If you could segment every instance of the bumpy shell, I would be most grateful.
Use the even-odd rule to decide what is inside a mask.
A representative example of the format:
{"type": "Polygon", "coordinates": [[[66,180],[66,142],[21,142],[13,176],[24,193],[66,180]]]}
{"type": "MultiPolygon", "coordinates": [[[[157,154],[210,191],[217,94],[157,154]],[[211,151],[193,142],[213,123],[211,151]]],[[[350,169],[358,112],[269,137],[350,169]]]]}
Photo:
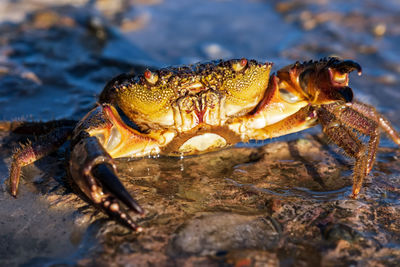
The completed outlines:
{"type": "Polygon", "coordinates": [[[254,109],[262,98],[268,85],[269,75],[272,63],[260,63],[254,60],[236,59],[227,61],[216,61],[182,67],[169,67],[152,72],[148,70],[141,75],[136,76],[130,75],[121,75],[110,82],[100,96],[100,103],[110,103],[117,107],[132,121],[138,125],[145,125],[151,128],[172,128],[178,125],[188,129],[193,125],[204,121],[212,125],[221,125],[228,118],[243,115],[254,109]],[[207,116],[218,112],[218,116],[207,116]]]}

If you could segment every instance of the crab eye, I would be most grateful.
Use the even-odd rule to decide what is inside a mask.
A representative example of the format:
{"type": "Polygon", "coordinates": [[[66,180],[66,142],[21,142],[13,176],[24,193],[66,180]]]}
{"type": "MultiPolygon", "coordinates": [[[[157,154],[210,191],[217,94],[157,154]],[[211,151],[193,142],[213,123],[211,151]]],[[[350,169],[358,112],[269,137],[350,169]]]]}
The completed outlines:
{"type": "Polygon", "coordinates": [[[151,70],[147,70],[144,72],[144,76],[146,80],[146,81],[152,85],[154,85],[158,80],[158,75],[156,73],[149,71],[151,70]]]}
{"type": "Polygon", "coordinates": [[[309,93],[308,86],[311,73],[312,75],[312,70],[308,69],[310,70],[306,70],[300,74],[299,79],[299,83],[304,92],[308,94],[309,93]]]}
{"type": "Polygon", "coordinates": [[[246,67],[248,62],[247,59],[243,58],[241,60],[233,62],[232,65],[233,70],[236,72],[242,71],[246,67]]]}

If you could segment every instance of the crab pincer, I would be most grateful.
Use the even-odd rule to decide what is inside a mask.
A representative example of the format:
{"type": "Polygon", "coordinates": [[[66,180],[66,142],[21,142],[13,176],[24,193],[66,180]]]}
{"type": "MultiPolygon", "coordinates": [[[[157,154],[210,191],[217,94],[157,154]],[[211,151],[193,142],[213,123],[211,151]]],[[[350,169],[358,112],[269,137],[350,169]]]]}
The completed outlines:
{"type": "Polygon", "coordinates": [[[122,204],[124,204],[129,210],[140,214],[144,214],[143,210],[124,187],[116,174],[116,166],[111,157],[104,149],[96,138],[87,136],[83,138],[78,142],[72,145],[72,148],[69,169],[72,178],[78,186],[81,191],[94,203],[100,207],[113,217],[115,217],[131,228],[136,231],[140,231],[143,229],[136,224],[122,204]]]}

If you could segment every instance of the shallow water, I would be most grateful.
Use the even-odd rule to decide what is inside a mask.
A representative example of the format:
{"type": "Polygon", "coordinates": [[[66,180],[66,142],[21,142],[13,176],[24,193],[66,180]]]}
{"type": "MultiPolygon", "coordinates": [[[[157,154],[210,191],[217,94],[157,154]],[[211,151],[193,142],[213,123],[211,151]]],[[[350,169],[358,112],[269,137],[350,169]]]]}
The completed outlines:
{"type": "MultiPolygon", "coordinates": [[[[357,201],[347,198],[351,191],[351,161],[327,143],[316,128],[306,132],[264,142],[242,144],[238,147],[196,157],[120,160],[118,166],[122,181],[147,211],[146,217],[136,219],[145,229],[143,234],[131,233],[77,196],[67,181],[63,167],[64,147],[58,152],[24,169],[24,177],[17,200],[11,197],[5,184],[13,148],[27,137],[1,133],[0,190],[0,264],[42,266],[55,264],[106,265],[110,264],[167,265],[225,266],[278,265],[395,265],[400,259],[400,219],[399,215],[400,169],[398,149],[386,137],[382,140],[377,162],[357,201]]],[[[360,100],[374,105],[400,129],[400,90],[400,5],[396,0],[376,1],[228,1],[155,1],[145,4],[141,1],[94,1],[86,6],[84,1],[61,2],[53,7],[48,0],[17,2],[5,0],[0,6],[0,119],[47,120],[65,118],[80,119],[93,105],[104,84],[118,73],[131,71],[142,72],[148,66],[156,67],[178,64],[186,64],[218,58],[235,58],[246,57],[275,62],[275,69],[298,60],[308,60],[333,55],[356,60],[363,66],[363,76],[351,75],[351,85],[360,100]]]]}

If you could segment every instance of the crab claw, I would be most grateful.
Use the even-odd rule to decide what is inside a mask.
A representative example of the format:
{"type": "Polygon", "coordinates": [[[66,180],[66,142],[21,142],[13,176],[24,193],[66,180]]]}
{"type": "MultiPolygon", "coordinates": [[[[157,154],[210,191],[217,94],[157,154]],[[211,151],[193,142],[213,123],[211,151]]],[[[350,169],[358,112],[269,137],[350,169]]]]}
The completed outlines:
{"type": "Polygon", "coordinates": [[[325,79],[322,77],[327,77],[327,86],[321,86],[320,91],[325,93],[328,99],[339,100],[343,100],[348,103],[353,101],[353,93],[352,89],[348,86],[349,82],[349,73],[357,69],[358,75],[361,75],[362,71],[361,66],[357,62],[350,60],[340,60],[336,58],[331,58],[327,64],[326,67],[321,69],[321,73],[320,80],[322,81],[325,79]],[[325,73],[324,69],[327,70],[328,75],[322,74],[325,73]]]}
{"type": "Polygon", "coordinates": [[[135,231],[142,232],[142,228],[136,224],[125,209],[141,214],[143,214],[143,210],[139,205],[132,197],[119,180],[116,174],[116,167],[111,157],[100,144],[97,138],[88,136],[84,137],[74,144],[72,149],[69,169],[71,176],[80,189],[91,201],[99,206],[110,215],[115,217],[135,231]],[[122,204],[126,206],[125,208],[122,204]]]}
{"type": "Polygon", "coordinates": [[[102,164],[98,164],[92,168],[92,175],[99,180],[104,187],[105,187],[113,194],[122,202],[128,207],[139,214],[143,214],[144,212],[140,205],[135,201],[122,184],[118,178],[115,174],[113,169],[111,165],[107,163],[102,164]]]}
{"type": "Polygon", "coordinates": [[[359,76],[360,75],[362,74],[362,69],[360,65],[356,62],[352,60],[342,60],[344,61],[336,60],[332,67],[336,68],[335,69],[343,74],[353,72],[351,71],[357,70],[359,76]]]}
{"type": "Polygon", "coordinates": [[[299,95],[304,98],[314,105],[328,104],[337,101],[352,102],[353,98],[353,94],[352,90],[349,86],[349,73],[356,70],[360,76],[363,70],[360,65],[354,61],[350,60],[341,60],[332,56],[331,58],[324,58],[318,61],[298,62],[278,70],[277,75],[280,81],[280,86],[295,95],[299,95]]]}
{"type": "MultiPolygon", "coordinates": [[[[355,70],[357,70],[359,75],[361,75],[362,71],[362,70],[361,66],[357,63],[351,60],[342,60],[344,61],[334,58],[332,58],[328,63],[326,67],[327,67],[329,76],[330,83],[335,87],[339,88],[342,87],[340,90],[349,91],[348,85],[349,81],[349,73],[355,70]]],[[[346,100],[348,97],[345,97],[346,100]]],[[[346,93],[348,95],[346,96],[350,95],[346,93]]]]}
{"type": "Polygon", "coordinates": [[[354,96],[353,92],[351,88],[347,86],[344,87],[339,90],[337,90],[338,92],[343,98],[346,102],[347,103],[353,102],[352,101],[354,96]]]}

